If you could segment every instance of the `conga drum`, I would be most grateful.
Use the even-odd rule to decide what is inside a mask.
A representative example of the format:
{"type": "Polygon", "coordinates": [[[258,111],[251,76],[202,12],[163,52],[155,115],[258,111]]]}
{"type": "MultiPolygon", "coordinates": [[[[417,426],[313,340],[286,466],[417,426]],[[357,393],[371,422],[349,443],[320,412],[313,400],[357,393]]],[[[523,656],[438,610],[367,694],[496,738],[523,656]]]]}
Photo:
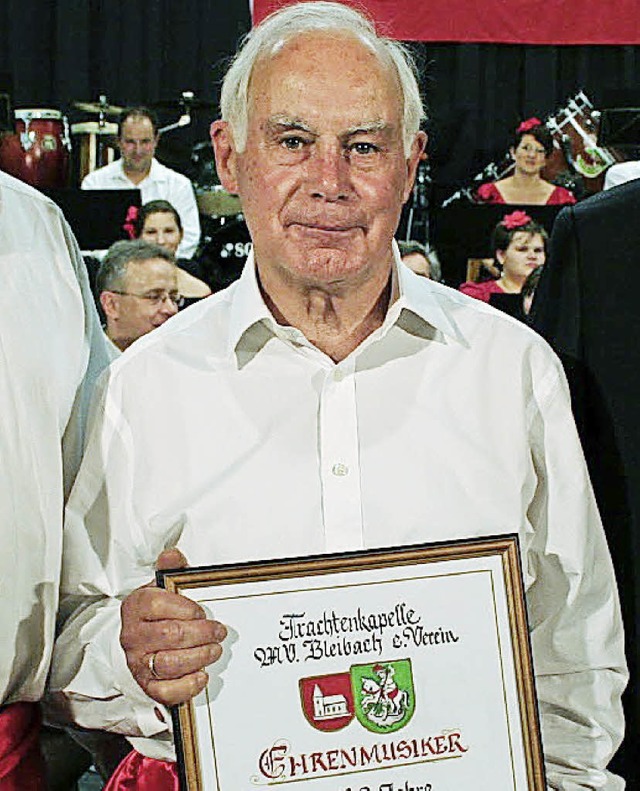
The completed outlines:
{"type": "Polygon", "coordinates": [[[66,127],[66,121],[58,110],[46,108],[35,109],[26,108],[14,110],[16,134],[4,135],[0,140],[0,169],[38,188],[61,188],[66,186],[69,160],[69,143],[66,127]]]}
{"type": "Polygon", "coordinates": [[[114,161],[116,157],[117,149],[116,141],[118,130],[118,124],[96,121],[88,121],[72,124],[71,131],[73,138],[73,165],[74,181],[79,185],[87,174],[114,161]]]}

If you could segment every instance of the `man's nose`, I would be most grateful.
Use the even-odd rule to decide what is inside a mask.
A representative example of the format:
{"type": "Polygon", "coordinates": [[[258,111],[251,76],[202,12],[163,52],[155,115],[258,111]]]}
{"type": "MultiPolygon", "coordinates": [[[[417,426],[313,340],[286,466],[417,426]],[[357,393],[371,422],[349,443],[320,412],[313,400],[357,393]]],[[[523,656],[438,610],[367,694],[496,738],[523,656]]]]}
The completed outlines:
{"type": "Polygon", "coordinates": [[[309,163],[309,186],[312,197],[321,198],[332,202],[346,199],[351,193],[350,167],[347,155],[341,146],[337,145],[319,147],[312,153],[309,163]]]}
{"type": "Polygon", "coordinates": [[[161,303],[160,308],[161,312],[165,315],[171,316],[175,315],[178,311],[178,305],[168,296],[170,295],[165,295],[161,303]]]}

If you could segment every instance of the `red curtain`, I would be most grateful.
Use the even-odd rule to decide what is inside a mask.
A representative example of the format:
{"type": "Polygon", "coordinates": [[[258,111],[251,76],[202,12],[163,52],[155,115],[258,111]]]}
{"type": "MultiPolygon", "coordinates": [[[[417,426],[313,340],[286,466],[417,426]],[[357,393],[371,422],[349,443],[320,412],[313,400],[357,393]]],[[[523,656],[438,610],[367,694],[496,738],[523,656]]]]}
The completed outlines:
{"type": "MultiPolygon", "coordinates": [[[[640,0],[487,0],[354,0],[351,4],[360,8],[365,7],[378,24],[380,31],[395,39],[407,41],[503,43],[518,44],[640,44],[640,0]]],[[[253,0],[253,18],[255,23],[279,6],[288,4],[289,0],[253,0]]]]}

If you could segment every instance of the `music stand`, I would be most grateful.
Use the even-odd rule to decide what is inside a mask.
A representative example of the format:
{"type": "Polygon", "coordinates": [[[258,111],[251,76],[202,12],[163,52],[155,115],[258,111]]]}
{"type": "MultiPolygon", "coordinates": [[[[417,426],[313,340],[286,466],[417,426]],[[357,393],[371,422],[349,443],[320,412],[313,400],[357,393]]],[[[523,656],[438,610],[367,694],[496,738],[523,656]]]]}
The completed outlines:
{"type": "Polygon", "coordinates": [[[605,147],[624,148],[640,146],[640,107],[616,107],[602,109],[598,137],[598,145],[605,147]]]}
{"type": "Polygon", "coordinates": [[[130,238],[123,227],[130,206],[141,207],[141,198],[139,189],[112,190],[102,190],[59,189],[44,191],[61,208],[76,237],[82,251],[105,250],[118,240],[130,238]]]}

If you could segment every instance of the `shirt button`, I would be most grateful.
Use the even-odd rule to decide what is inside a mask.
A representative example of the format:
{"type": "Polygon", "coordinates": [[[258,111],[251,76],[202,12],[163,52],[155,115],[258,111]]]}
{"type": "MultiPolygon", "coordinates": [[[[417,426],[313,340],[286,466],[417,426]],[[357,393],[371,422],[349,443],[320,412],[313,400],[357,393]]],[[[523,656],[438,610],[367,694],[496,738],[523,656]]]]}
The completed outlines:
{"type": "Polygon", "coordinates": [[[339,477],[343,477],[349,474],[349,469],[347,465],[340,463],[335,463],[332,468],[332,472],[335,476],[339,477]]]}

